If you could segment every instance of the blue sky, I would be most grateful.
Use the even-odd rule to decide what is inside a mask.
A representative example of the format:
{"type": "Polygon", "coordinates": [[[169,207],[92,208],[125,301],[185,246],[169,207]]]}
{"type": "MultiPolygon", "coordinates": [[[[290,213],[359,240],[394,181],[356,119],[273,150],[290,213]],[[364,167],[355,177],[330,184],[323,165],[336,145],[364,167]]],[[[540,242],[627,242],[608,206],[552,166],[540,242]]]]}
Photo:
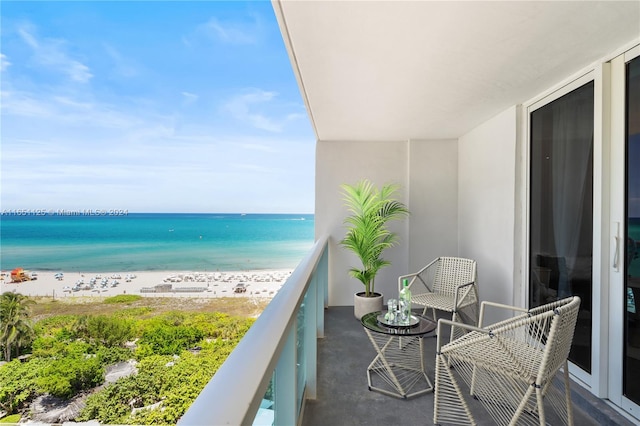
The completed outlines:
{"type": "Polygon", "coordinates": [[[1,89],[1,209],[126,209],[132,212],[264,212],[312,213],[314,208],[314,168],[315,140],[270,2],[177,1],[173,2],[51,2],[1,1],[1,89]]]}

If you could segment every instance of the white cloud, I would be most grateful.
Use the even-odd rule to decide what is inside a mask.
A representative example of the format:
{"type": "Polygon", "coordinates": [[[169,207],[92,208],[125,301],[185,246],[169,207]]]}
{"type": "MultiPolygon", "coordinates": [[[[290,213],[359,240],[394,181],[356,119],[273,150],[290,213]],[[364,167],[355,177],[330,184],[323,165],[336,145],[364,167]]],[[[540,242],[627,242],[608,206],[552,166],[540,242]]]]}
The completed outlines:
{"type": "Polygon", "coordinates": [[[270,92],[256,89],[247,93],[241,94],[233,97],[224,105],[224,109],[232,115],[236,119],[249,124],[254,127],[272,132],[278,132],[282,131],[282,124],[270,118],[259,112],[252,111],[257,105],[269,102],[277,96],[277,92],[270,92]]]}
{"type": "Polygon", "coordinates": [[[5,71],[11,64],[12,63],[8,61],[6,55],[0,53],[0,71],[5,71]]]}
{"type": "Polygon", "coordinates": [[[75,100],[67,96],[53,96],[53,100],[60,104],[76,109],[89,110],[93,108],[93,104],[87,102],[83,102],[75,100]]]}
{"type": "Polygon", "coordinates": [[[188,105],[196,102],[199,98],[198,94],[194,94],[189,92],[181,92],[184,98],[183,101],[183,105],[188,105]]]}
{"type": "MultiPolygon", "coordinates": [[[[68,73],[72,80],[79,82],[84,83],[88,82],[93,76],[87,66],[79,62],[75,61],[68,61],[66,66],[68,67],[68,73]]],[[[54,63],[58,63],[64,66],[65,58],[60,58],[63,60],[59,62],[57,61],[54,63]]]]}
{"type": "Polygon", "coordinates": [[[132,128],[140,124],[142,118],[138,115],[133,115],[125,109],[116,107],[108,104],[93,103],[75,99],[69,96],[51,95],[44,93],[32,93],[16,91],[1,91],[0,96],[1,102],[0,106],[3,116],[28,117],[41,120],[59,125],[67,125],[71,127],[88,126],[98,129],[121,129],[132,128]]]}
{"type": "Polygon", "coordinates": [[[0,96],[1,102],[0,107],[4,113],[2,114],[30,117],[47,118],[53,116],[54,113],[49,106],[26,94],[12,91],[1,91],[0,96]]]}
{"type": "Polygon", "coordinates": [[[242,148],[250,150],[258,151],[263,152],[271,152],[269,153],[276,152],[276,151],[272,146],[264,144],[247,143],[243,144],[242,143],[242,148]]]}
{"type": "Polygon", "coordinates": [[[254,172],[259,173],[272,173],[282,171],[279,168],[267,167],[261,165],[241,163],[233,164],[233,167],[246,171],[254,172]]]}
{"type": "Polygon", "coordinates": [[[273,112],[269,115],[258,109],[263,108],[270,111],[278,111],[284,108],[291,108],[291,105],[278,102],[278,92],[266,91],[259,89],[251,89],[232,97],[223,105],[223,109],[229,113],[237,120],[250,125],[253,127],[271,132],[278,133],[282,132],[287,124],[293,121],[305,118],[306,115],[299,113],[287,113],[280,116],[273,112]]]}
{"type": "Polygon", "coordinates": [[[293,121],[301,119],[306,119],[307,117],[307,115],[302,113],[291,113],[286,116],[286,121],[293,121]]]}
{"type": "Polygon", "coordinates": [[[39,48],[39,44],[34,36],[29,32],[34,30],[33,29],[32,25],[24,24],[18,28],[18,33],[25,42],[34,50],[39,48]]]}
{"type": "Polygon", "coordinates": [[[53,39],[38,39],[32,26],[27,24],[22,24],[18,29],[18,33],[24,42],[31,47],[34,53],[34,59],[38,64],[66,75],[72,80],[77,82],[84,83],[88,82],[93,76],[89,67],[79,61],[71,58],[65,51],[65,42],[53,39]]]}
{"type": "Polygon", "coordinates": [[[104,42],[104,48],[108,56],[113,60],[115,72],[119,75],[123,77],[129,78],[134,77],[139,73],[136,67],[132,64],[130,60],[126,59],[119,51],[112,46],[104,42]]]}
{"type": "Polygon", "coordinates": [[[247,24],[236,22],[222,22],[213,16],[208,22],[198,27],[198,31],[203,33],[212,39],[231,44],[254,44],[258,41],[256,23],[247,24]]]}

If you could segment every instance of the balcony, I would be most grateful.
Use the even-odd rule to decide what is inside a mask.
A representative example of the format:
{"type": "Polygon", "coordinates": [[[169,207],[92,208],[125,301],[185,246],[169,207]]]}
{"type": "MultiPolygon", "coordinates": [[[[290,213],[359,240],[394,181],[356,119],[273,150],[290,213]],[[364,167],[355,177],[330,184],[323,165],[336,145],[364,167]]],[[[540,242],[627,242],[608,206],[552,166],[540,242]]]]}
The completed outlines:
{"type": "MultiPolygon", "coordinates": [[[[325,310],[325,338],[318,341],[318,382],[317,399],[306,401],[301,426],[348,425],[433,424],[433,404],[434,398],[432,393],[405,400],[391,397],[367,390],[366,368],[375,356],[375,352],[360,323],[353,315],[353,307],[331,307],[325,310]]],[[[574,425],[633,425],[604,402],[598,399],[575,383],[572,383],[574,418],[574,425]]],[[[434,382],[433,368],[435,357],[436,339],[432,337],[425,337],[425,360],[430,368],[429,377],[434,382]]],[[[472,407],[476,421],[481,425],[493,425],[493,421],[481,406],[472,407]]],[[[560,424],[548,418],[548,424],[560,424]]]]}
{"type": "MultiPolygon", "coordinates": [[[[408,399],[399,399],[368,390],[366,368],[376,354],[359,321],[354,318],[352,306],[327,306],[326,290],[328,266],[327,243],[323,238],[317,242],[312,250],[296,269],[290,278],[182,418],[179,425],[300,425],[304,426],[349,425],[432,424],[434,398],[432,393],[408,399]]],[[[579,425],[634,425],[603,401],[597,398],[577,384],[573,383],[574,424],[579,425]]],[[[436,338],[425,337],[425,358],[427,366],[434,366],[436,338]]],[[[479,425],[495,424],[481,406],[471,407],[479,425]]],[[[559,423],[551,417],[548,424],[559,423]]],[[[433,369],[429,377],[434,381],[433,369]]]]}

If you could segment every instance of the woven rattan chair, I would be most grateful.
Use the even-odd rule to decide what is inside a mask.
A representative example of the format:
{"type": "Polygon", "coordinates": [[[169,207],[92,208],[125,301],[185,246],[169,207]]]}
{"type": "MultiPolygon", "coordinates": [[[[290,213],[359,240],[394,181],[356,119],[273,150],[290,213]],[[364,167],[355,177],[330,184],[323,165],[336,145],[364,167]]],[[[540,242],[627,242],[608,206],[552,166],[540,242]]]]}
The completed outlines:
{"type": "MultiPolygon", "coordinates": [[[[476,325],[478,320],[478,298],[476,280],[476,261],[468,259],[455,257],[439,257],[415,273],[400,276],[398,280],[398,287],[400,291],[403,279],[409,279],[409,284],[412,294],[412,304],[423,306],[423,316],[430,308],[433,320],[437,321],[436,310],[444,311],[452,314],[452,321],[476,325]],[[414,285],[418,283],[423,285],[414,285]]],[[[460,329],[454,329],[451,338],[461,336],[460,329]]]]}
{"type": "Polygon", "coordinates": [[[438,323],[438,337],[436,357],[434,424],[476,424],[461,386],[465,384],[470,394],[486,408],[497,425],[545,425],[546,420],[544,401],[548,401],[559,418],[549,419],[551,424],[573,424],[567,357],[571,346],[581,298],[575,296],[528,310],[489,302],[482,302],[479,327],[475,327],[442,319],[438,323]],[[520,313],[514,317],[488,326],[482,325],[485,306],[491,306],[520,313]],[[468,332],[459,338],[446,344],[441,339],[446,326],[464,327],[468,332]],[[560,369],[563,369],[563,380],[554,380],[560,369]]]}

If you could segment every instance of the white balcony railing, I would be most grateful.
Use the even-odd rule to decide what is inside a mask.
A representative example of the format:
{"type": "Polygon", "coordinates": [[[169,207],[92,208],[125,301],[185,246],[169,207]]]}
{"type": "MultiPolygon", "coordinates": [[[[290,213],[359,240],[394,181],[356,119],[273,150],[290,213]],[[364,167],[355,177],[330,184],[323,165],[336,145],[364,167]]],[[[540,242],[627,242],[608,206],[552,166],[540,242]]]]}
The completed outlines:
{"type": "Polygon", "coordinates": [[[298,424],[304,399],[316,397],[317,338],[324,336],[324,309],[327,304],[327,238],[322,238],[316,242],[312,249],[297,267],[292,274],[180,420],[178,425],[233,425],[298,424]]]}

